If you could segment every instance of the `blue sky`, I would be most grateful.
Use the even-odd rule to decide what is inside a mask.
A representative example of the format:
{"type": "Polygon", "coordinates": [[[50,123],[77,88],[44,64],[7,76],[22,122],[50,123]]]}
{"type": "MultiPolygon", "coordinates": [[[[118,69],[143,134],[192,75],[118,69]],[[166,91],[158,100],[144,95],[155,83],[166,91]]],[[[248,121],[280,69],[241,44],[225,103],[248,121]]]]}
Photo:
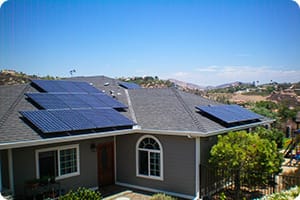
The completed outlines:
{"type": "Polygon", "coordinates": [[[300,81],[300,7],[292,0],[176,0],[127,1],[99,0],[8,0],[1,5],[0,12],[0,69],[13,69],[31,74],[69,77],[72,69],[76,70],[75,76],[103,75],[114,77],[126,77],[150,75],[159,77],[164,79],[173,78],[202,85],[216,85],[228,82],[237,81],[251,82],[257,80],[263,83],[272,81],[283,82],[295,82],[300,81]]]}

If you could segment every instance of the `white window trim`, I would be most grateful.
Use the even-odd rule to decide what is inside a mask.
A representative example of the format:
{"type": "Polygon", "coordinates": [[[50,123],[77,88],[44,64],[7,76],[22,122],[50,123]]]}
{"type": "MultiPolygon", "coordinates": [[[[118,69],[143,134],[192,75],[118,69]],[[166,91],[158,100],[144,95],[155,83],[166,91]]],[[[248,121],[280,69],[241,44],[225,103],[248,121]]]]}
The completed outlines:
{"type": "MultiPolygon", "coordinates": [[[[145,135],[141,137],[140,137],[136,144],[136,176],[138,177],[150,179],[159,180],[163,181],[164,179],[163,173],[164,169],[163,162],[163,148],[159,140],[155,137],[151,135],[145,135]],[[151,138],[155,140],[159,145],[160,150],[155,150],[147,149],[149,155],[150,153],[151,152],[160,153],[160,176],[156,176],[150,175],[150,161],[148,161],[148,165],[149,165],[148,169],[149,171],[149,175],[145,175],[139,174],[139,150],[146,150],[144,149],[139,148],[139,145],[142,140],[146,138],[151,138]]],[[[150,159],[150,156],[148,156],[148,159],[150,159]]]]}
{"type": "Polygon", "coordinates": [[[79,148],[79,144],[73,144],[75,145],[70,145],[55,147],[40,149],[39,149],[35,151],[36,169],[36,176],[39,180],[40,176],[39,169],[39,153],[43,152],[52,151],[57,151],[58,153],[57,163],[58,165],[58,176],[55,177],[55,180],[58,180],[67,178],[80,175],[80,159],[79,152],[80,154],[79,148]],[[76,149],[77,169],[77,171],[75,172],[63,175],[60,175],[60,151],[68,149],[71,149],[74,148],[76,149]]]}

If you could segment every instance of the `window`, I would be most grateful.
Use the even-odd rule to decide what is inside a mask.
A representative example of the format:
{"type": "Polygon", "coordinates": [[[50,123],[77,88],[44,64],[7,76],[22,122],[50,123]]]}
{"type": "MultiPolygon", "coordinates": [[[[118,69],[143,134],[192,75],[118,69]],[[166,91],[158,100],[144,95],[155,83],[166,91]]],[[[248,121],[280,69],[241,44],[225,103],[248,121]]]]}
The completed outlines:
{"type": "Polygon", "coordinates": [[[161,145],[157,139],[155,137],[151,136],[144,136],[138,140],[136,147],[137,148],[136,163],[137,167],[136,168],[137,172],[137,176],[148,178],[158,179],[162,180],[163,179],[162,156],[162,149],[161,145]]]}
{"type": "Polygon", "coordinates": [[[79,175],[79,145],[72,145],[68,146],[65,146],[54,148],[45,149],[37,150],[36,153],[37,178],[48,177],[56,177],[57,179],[64,178],[72,176],[79,175]]]}

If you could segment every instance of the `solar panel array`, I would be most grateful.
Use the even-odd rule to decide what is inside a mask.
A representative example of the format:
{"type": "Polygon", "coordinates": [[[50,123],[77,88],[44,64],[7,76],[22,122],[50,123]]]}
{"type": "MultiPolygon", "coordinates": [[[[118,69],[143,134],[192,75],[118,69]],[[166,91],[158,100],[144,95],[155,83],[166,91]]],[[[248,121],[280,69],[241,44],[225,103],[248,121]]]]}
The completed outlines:
{"type": "Polygon", "coordinates": [[[33,85],[45,92],[39,93],[27,93],[26,96],[45,110],[29,111],[21,111],[20,113],[35,126],[44,133],[66,132],[71,131],[78,131],[95,129],[126,127],[133,126],[134,122],[128,119],[117,111],[116,109],[128,107],[111,97],[103,93],[89,84],[84,82],[64,81],[36,80],[32,80],[33,85]]]}
{"type": "Polygon", "coordinates": [[[111,107],[116,109],[120,109],[127,108],[127,106],[107,95],[103,93],[26,93],[26,97],[27,96],[41,107],[44,109],[67,109],[90,108],[94,108],[111,107]]]}
{"type": "Polygon", "coordinates": [[[54,93],[64,93],[68,92],[73,93],[100,93],[100,91],[94,87],[89,84],[85,82],[66,81],[58,80],[52,81],[54,80],[32,80],[32,83],[40,89],[45,92],[54,93]]]}
{"type": "Polygon", "coordinates": [[[227,124],[250,121],[254,120],[258,120],[262,118],[262,116],[255,113],[239,106],[237,105],[210,105],[208,106],[196,106],[196,108],[205,113],[213,117],[218,119],[227,124]]]}
{"type": "Polygon", "coordinates": [[[117,127],[124,127],[133,126],[134,124],[133,122],[122,115],[115,110],[111,108],[104,108],[100,109],[93,109],[71,110],[48,110],[26,111],[21,111],[20,113],[33,124],[44,133],[50,133],[72,131],[76,131],[94,129],[99,129],[117,127]]]}
{"type": "Polygon", "coordinates": [[[119,82],[119,85],[124,88],[129,89],[140,89],[141,88],[140,85],[136,84],[137,83],[127,82],[119,82]]]}

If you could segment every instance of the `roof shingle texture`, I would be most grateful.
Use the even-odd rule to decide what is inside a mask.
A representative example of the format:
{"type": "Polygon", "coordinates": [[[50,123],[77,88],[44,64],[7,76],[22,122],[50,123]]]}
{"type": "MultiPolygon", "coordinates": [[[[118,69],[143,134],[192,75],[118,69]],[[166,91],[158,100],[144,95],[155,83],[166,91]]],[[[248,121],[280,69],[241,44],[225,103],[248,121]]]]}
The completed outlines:
{"type": "Polygon", "coordinates": [[[176,90],[177,89],[164,88],[166,89],[143,89],[129,90],[129,94],[134,112],[137,119],[137,123],[143,129],[156,129],[161,130],[184,131],[192,131],[205,132],[219,129],[224,127],[204,117],[196,112],[195,106],[200,105],[217,104],[214,102],[206,99],[195,95],[176,90]]]}

